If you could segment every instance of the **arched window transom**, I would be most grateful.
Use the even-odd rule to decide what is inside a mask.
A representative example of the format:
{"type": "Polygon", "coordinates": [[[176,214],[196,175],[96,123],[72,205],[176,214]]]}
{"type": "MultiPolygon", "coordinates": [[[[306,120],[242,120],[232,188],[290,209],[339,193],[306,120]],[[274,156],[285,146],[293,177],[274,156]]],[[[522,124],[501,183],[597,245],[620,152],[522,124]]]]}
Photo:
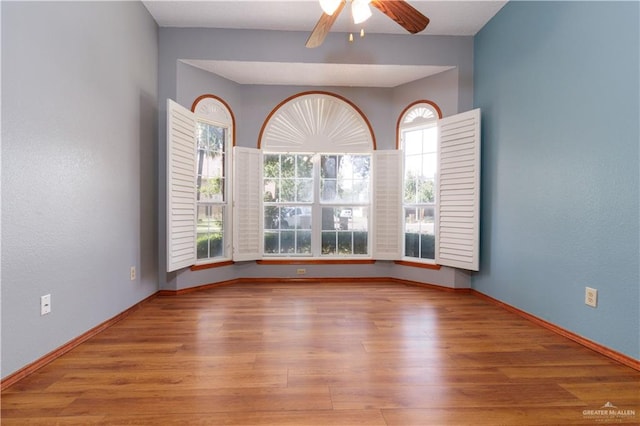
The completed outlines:
{"type": "Polygon", "coordinates": [[[291,152],[371,152],[375,147],[374,137],[369,124],[357,107],[344,99],[332,94],[314,92],[295,96],[286,100],[275,109],[265,123],[259,144],[262,149],[270,151],[291,152]]]}

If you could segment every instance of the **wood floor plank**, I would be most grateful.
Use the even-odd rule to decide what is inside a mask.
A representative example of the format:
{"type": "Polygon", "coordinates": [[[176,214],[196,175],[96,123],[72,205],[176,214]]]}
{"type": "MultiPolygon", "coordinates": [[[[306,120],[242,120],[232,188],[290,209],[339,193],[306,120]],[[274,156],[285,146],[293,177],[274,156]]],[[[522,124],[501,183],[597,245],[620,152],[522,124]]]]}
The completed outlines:
{"type": "Polygon", "coordinates": [[[7,418],[3,419],[2,424],[5,426],[31,426],[54,425],[76,426],[80,426],[104,424],[115,424],[111,423],[105,422],[105,416],[73,416],[69,417],[61,416],[50,417],[52,416],[43,415],[42,417],[20,418],[7,418]]]}
{"type": "MultiPolygon", "coordinates": [[[[160,425],[164,426],[215,425],[268,426],[325,426],[329,425],[346,426],[387,426],[380,410],[355,410],[351,411],[317,410],[285,411],[260,411],[240,413],[218,412],[209,414],[205,417],[196,413],[184,413],[173,415],[121,415],[103,416],[104,420],[97,424],[112,425],[160,425]]],[[[32,423],[41,425],[52,423],[32,423]]]]}
{"type": "Polygon", "coordinates": [[[157,372],[150,370],[133,373],[115,371],[109,375],[102,373],[78,372],[65,375],[56,382],[47,388],[48,392],[62,391],[71,392],[82,391],[88,389],[105,391],[116,388],[120,391],[152,391],[162,387],[169,386],[175,390],[251,387],[270,388],[287,386],[287,370],[285,369],[271,371],[238,369],[222,369],[214,371],[207,371],[200,374],[183,370],[157,372]]]}
{"type": "Polygon", "coordinates": [[[282,425],[525,425],[617,423],[640,424],[640,372],[628,368],[475,296],[393,283],[360,281],[352,283],[248,283],[217,287],[178,296],[160,296],[148,302],[116,324],[1,393],[2,425],[56,424],[65,425],[187,425],[191,424],[282,425]],[[598,410],[611,404],[628,411],[620,418],[597,417],[598,410]]]}
{"type": "Polygon", "coordinates": [[[541,406],[574,406],[581,403],[580,399],[556,384],[542,384],[532,385],[508,383],[504,384],[488,384],[484,385],[472,384],[427,385],[405,386],[331,386],[331,394],[335,409],[363,409],[367,407],[396,408],[406,408],[455,407],[507,407],[518,406],[522,407],[541,406]]]}
{"type": "Polygon", "coordinates": [[[132,415],[140,415],[157,412],[170,415],[181,414],[198,413],[204,417],[212,413],[229,412],[279,411],[322,410],[332,410],[332,405],[329,391],[326,386],[299,388],[253,388],[249,387],[235,388],[184,389],[168,388],[158,391],[147,390],[143,391],[130,391],[120,390],[109,392],[99,390],[88,392],[73,401],[61,412],[62,416],[125,413],[132,415]]]}
{"type": "Polygon", "coordinates": [[[414,409],[393,409],[383,410],[383,415],[388,426],[457,425],[491,426],[502,425],[525,425],[530,426],[573,425],[626,424],[638,425],[638,417],[629,416],[625,418],[613,419],[606,416],[591,416],[584,414],[585,410],[584,406],[566,407],[527,407],[473,408],[444,409],[438,408],[414,409]]]}
{"type": "Polygon", "coordinates": [[[435,383],[469,383],[473,384],[502,383],[508,382],[507,376],[501,373],[496,369],[486,369],[426,367],[387,367],[367,368],[368,367],[352,368],[318,369],[301,369],[295,368],[289,369],[289,386],[297,386],[318,385],[322,384],[347,387],[355,385],[368,386],[431,385],[435,383]]]}
{"type": "MultiPolygon", "coordinates": [[[[640,415],[640,388],[637,382],[628,382],[630,381],[619,382],[613,377],[596,388],[589,383],[579,383],[561,384],[561,386],[579,398],[595,408],[599,408],[607,402],[611,402],[620,407],[624,407],[624,409],[629,409],[638,410],[638,414],[640,415]]],[[[637,420],[640,422],[640,416],[637,420]]]]}
{"type": "Polygon", "coordinates": [[[627,368],[614,362],[607,365],[594,365],[590,364],[584,365],[576,365],[568,368],[564,365],[550,365],[542,368],[531,366],[517,366],[501,367],[497,369],[506,376],[512,379],[520,381],[543,381],[556,380],[561,383],[574,382],[591,382],[598,381],[605,382],[614,380],[617,382],[628,382],[632,386],[638,379],[634,375],[630,375],[627,368]]]}

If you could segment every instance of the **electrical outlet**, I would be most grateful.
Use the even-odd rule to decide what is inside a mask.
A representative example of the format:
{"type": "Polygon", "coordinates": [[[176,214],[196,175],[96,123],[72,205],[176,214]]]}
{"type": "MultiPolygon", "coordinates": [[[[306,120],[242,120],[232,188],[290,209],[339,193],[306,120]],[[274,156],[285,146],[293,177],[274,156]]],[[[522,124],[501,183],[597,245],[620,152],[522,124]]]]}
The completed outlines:
{"type": "Polygon", "coordinates": [[[135,266],[131,266],[130,271],[130,280],[133,281],[136,279],[136,268],[135,266]]]}
{"type": "Polygon", "coordinates": [[[298,268],[300,269],[297,269],[297,273],[298,275],[302,275],[306,274],[306,269],[302,268],[298,268]]]}
{"type": "Polygon", "coordinates": [[[585,287],[585,304],[592,307],[597,307],[597,289],[592,288],[588,287],[585,287]]]}
{"type": "Polygon", "coordinates": [[[41,304],[40,302],[41,308],[41,316],[48,314],[51,312],[51,296],[52,295],[49,294],[41,296],[41,304]]]}

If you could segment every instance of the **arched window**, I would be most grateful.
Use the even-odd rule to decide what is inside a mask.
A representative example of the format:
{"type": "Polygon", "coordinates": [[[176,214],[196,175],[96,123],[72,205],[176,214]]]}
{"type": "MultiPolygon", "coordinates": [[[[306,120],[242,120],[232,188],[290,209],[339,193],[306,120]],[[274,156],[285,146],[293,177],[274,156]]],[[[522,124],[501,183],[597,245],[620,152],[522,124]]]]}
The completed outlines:
{"type": "Polygon", "coordinates": [[[435,220],[438,130],[438,120],[441,116],[440,109],[434,104],[428,101],[419,101],[409,106],[400,116],[398,130],[398,144],[403,153],[403,213],[404,249],[403,254],[406,258],[425,261],[435,261],[435,220]]]}
{"type": "Polygon", "coordinates": [[[196,229],[196,256],[199,263],[215,260],[223,260],[231,258],[231,231],[230,186],[228,175],[230,168],[229,154],[234,143],[234,118],[228,105],[221,99],[213,95],[203,95],[195,100],[191,109],[195,114],[196,122],[196,206],[197,210],[196,229]]]}
{"type": "Polygon", "coordinates": [[[480,184],[480,110],[476,109],[444,118],[437,105],[429,101],[418,101],[408,106],[402,113],[398,121],[398,146],[403,158],[403,228],[404,242],[403,259],[427,263],[434,263],[477,271],[479,267],[479,206],[480,184]]]}
{"type": "Polygon", "coordinates": [[[370,215],[372,153],[375,148],[375,141],[371,127],[362,112],[347,99],[327,92],[305,92],[286,99],[275,108],[264,123],[259,140],[263,161],[263,253],[265,257],[356,257],[371,256],[369,233],[370,215]]]}

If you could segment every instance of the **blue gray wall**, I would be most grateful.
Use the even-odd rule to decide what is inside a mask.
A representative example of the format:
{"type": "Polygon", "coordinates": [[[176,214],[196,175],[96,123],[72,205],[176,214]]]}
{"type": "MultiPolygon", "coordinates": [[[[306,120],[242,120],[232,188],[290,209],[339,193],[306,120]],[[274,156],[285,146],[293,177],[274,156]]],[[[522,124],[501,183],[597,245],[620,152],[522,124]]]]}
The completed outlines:
{"type": "Polygon", "coordinates": [[[157,200],[155,176],[157,172],[157,26],[142,4],[137,2],[5,2],[1,2],[2,58],[2,331],[2,368],[0,376],[5,377],[128,308],[157,291],[157,200]],[[52,295],[52,313],[40,317],[40,295],[52,295]],[[130,266],[137,266],[137,278],[132,282],[129,276],[130,266]]]}
{"type": "Polygon", "coordinates": [[[634,358],[640,358],[640,308],[639,109],[639,40],[640,4],[636,2],[518,2],[508,3],[475,38],[475,106],[482,108],[483,128],[481,262],[480,273],[472,277],[472,288],[634,358]],[[598,307],[594,309],[584,304],[585,285],[598,289],[598,307]]]}
{"type": "MultiPolygon", "coordinates": [[[[370,35],[356,44],[349,44],[344,34],[330,34],[321,48],[308,49],[303,46],[308,33],[269,31],[248,31],[208,29],[160,28],[159,101],[160,116],[159,133],[160,152],[159,195],[160,289],[181,289],[243,277],[296,277],[297,265],[257,265],[253,262],[197,271],[184,270],[165,274],[165,218],[163,210],[165,204],[164,135],[165,130],[164,103],[167,96],[188,108],[199,95],[210,93],[221,97],[230,105],[236,119],[237,146],[256,147],[261,128],[269,113],[284,99],[301,92],[311,90],[329,91],[343,96],[356,104],[368,118],[375,134],[378,149],[395,149],[397,119],[405,107],[414,101],[428,99],[436,102],[446,116],[471,109],[473,97],[473,37],[388,36],[370,35]],[[230,60],[333,63],[400,64],[453,66],[452,70],[394,88],[316,87],[260,85],[240,85],[218,76],[182,63],[181,59],[230,60]]],[[[396,265],[389,261],[366,265],[307,266],[307,277],[389,277],[453,287],[469,287],[469,277],[467,273],[444,267],[439,271],[396,265]]]]}

